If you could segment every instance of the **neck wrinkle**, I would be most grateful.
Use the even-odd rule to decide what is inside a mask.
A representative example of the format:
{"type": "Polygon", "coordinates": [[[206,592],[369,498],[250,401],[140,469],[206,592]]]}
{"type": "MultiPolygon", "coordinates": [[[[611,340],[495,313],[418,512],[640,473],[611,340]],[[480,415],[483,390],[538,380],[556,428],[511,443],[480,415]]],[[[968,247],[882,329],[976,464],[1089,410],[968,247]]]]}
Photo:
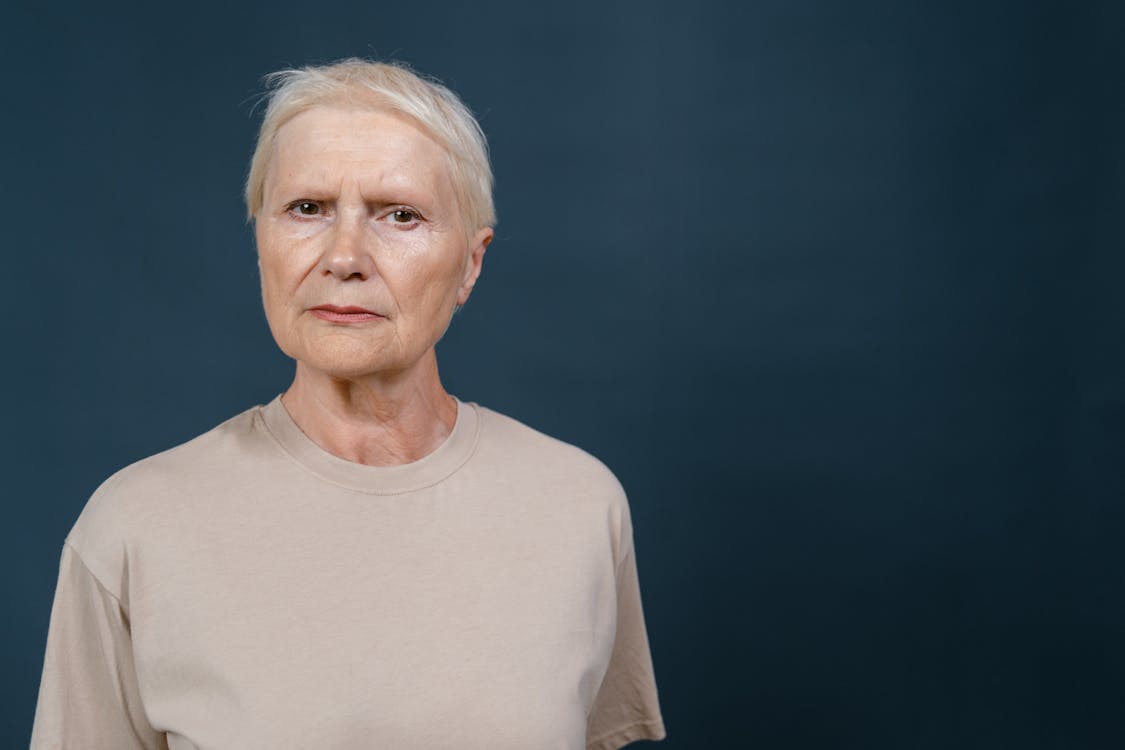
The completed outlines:
{"type": "Polygon", "coordinates": [[[374,375],[357,378],[342,378],[315,371],[299,362],[293,383],[281,397],[281,401],[292,419],[305,435],[326,451],[346,461],[371,466],[392,466],[410,463],[422,459],[438,448],[452,432],[458,413],[457,401],[444,390],[437,375],[436,360],[431,356],[429,362],[421,362],[414,372],[396,376],[374,375]]]}

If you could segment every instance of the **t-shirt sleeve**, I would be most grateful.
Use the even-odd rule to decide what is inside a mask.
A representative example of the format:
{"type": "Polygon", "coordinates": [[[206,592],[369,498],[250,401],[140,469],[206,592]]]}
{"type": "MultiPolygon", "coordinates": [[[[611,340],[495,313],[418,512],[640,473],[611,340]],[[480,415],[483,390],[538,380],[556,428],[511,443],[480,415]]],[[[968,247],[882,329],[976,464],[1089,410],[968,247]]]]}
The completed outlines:
{"type": "Polygon", "coordinates": [[[652,661],[643,614],[631,527],[626,514],[623,538],[624,556],[617,565],[617,611],[615,639],[610,662],[587,720],[587,750],[614,750],[636,740],[660,740],[666,736],[660,709],[652,661]]]}
{"type": "Polygon", "coordinates": [[[61,556],[59,574],[52,607],[43,668],[30,745],[33,750],[167,750],[166,736],[149,726],[142,706],[135,672],[128,616],[117,597],[102,586],[69,543],[64,543],[61,556]]]}

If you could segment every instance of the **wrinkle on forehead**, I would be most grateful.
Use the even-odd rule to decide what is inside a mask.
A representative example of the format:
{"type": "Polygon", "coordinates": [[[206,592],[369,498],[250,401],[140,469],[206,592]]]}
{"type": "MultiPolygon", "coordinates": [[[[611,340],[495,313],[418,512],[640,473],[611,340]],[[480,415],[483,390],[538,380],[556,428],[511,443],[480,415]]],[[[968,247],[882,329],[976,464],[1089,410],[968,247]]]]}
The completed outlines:
{"type": "Polygon", "coordinates": [[[365,200],[379,199],[398,192],[424,193],[455,210],[456,198],[452,191],[449,159],[446,150],[423,129],[405,117],[391,113],[332,107],[316,107],[297,115],[279,129],[265,179],[267,189],[297,189],[327,194],[355,186],[365,200]]]}

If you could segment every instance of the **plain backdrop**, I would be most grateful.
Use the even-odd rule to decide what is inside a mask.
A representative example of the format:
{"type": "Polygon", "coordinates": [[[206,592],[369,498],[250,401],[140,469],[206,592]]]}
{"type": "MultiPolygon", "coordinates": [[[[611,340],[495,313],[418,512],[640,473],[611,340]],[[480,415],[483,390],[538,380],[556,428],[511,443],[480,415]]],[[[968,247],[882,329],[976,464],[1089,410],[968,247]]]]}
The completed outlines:
{"type": "Polygon", "coordinates": [[[3,295],[4,620],[1,746],[27,746],[62,540],[95,487],[118,468],[192,437],[285,389],[294,368],[272,342],[260,306],[254,248],[240,193],[260,113],[251,106],[267,71],[354,55],[403,60],[451,85],[477,114],[492,144],[500,221],[474,295],[438,348],[448,389],[591,451],[615,471],[630,495],[643,598],[670,749],[713,748],[1103,748],[1125,743],[1125,292],[1125,107],[1125,13],[1120,2],[569,2],[277,2],[28,4],[7,10],[0,25],[3,295]]]}

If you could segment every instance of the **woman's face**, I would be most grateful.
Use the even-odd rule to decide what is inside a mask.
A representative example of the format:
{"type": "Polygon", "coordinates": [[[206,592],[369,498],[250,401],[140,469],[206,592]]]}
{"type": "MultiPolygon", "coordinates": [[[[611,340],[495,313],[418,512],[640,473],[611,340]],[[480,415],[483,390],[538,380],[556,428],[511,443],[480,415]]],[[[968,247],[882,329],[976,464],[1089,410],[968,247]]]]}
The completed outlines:
{"type": "Polygon", "coordinates": [[[264,307],[273,336],[285,354],[317,370],[340,377],[406,373],[432,350],[448,325],[455,304],[465,303],[479,274],[484,251],[493,233],[486,227],[470,237],[464,230],[442,147],[406,119],[385,113],[320,107],[299,114],[280,128],[264,184],[263,206],[255,221],[264,307]]]}

